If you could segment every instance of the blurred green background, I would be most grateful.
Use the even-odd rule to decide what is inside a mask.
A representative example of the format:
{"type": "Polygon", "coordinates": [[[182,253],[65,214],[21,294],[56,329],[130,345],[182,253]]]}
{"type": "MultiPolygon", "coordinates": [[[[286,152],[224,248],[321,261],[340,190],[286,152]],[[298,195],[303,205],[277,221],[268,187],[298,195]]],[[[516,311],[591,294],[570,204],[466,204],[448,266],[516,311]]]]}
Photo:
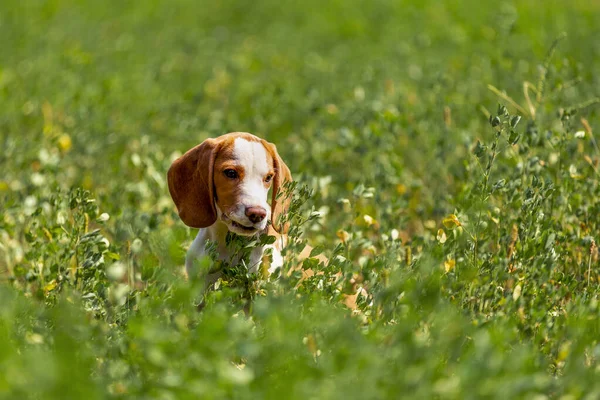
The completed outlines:
{"type": "MultiPolygon", "coordinates": [[[[6,1],[2,5],[2,130],[4,138],[3,169],[22,171],[24,175],[40,147],[50,147],[58,132],[44,132],[43,126],[68,134],[74,144],[57,169],[59,182],[82,185],[122,206],[115,198],[127,190],[113,190],[114,177],[132,184],[139,181],[141,172],[129,163],[132,153],[146,150],[159,161],[175,152],[182,152],[209,136],[237,130],[251,131],[277,143],[293,171],[317,176],[334,175],[339,186],[391,175],[398,181],[414,178],[440,185],[439,167],[455,164],[455,158],[465,156],[456,148],[481,131],[485,118],[477,107],[495,108],[496,99],[485,86],[490,83],[522,100],[521,82],[536,79],[538,68],[553,40],[563,32],[568,32],[561,55],[586,81],[587,95],[599,87],[594,65],[599,55],[598,4],[588,1],[560,2],[502,2],[487,6],[474,2],[308,2],[301,4],[290,2],[100,2],[34,1],[25,3],[6,1]],[[374,132],[369,136],[352,132],[367,127],[369,118],[386,112],[400,119],[392,142],[374,132]],[[443,106],[451,107],[453,127],[446,131],[443,121],[443,106]],[[362,168],[345,168],[349,160],[362,168]],[[383,155],[368,155],[370,146],[383,155]],[[49,114],[44,120],[43,104],[49,114]]],[[[149,188],[156,197],[165,191],[149,188]]],[[[7,178],[28,180],[8,173],[7,178]]]]}
{"type": "Polygon", "coordinates": [[[600,3],[593,1],[316,1],[149,1],[3,0],[0,6],[0,304],[0,395],[9,398],[125,397],[140,398],[381,398],[407,395],[425,398],[562,398],[598,397],[597,292],[595,235],[598,227],[597,148],[593,133],[599,129],[598,111],[585,102],[600,95],[600,3]],[[232,131],[249,131],[274,142],[297,180],[316,191],[304,208],[320,210],[322,217],[306,225],[305,237],[331,255],[342,245],[345,261],[338,266],[349,277],[361,276],[371,295],[352,319],[334,290],[297,291],[268,284],[265,297],[259,296],[251,321],[238,314],[234,295],[217,294],[208,310],[197,314],[192,304],[198,290],[180,274],[185,250],[195,233],[177,220],[164,178],[172,160],[203,139],[232,131]],[[502,115],[497,102],[507,105],[507,113],[522,116],[519,145],[502,147],[497,159],[489,116],[502,115]],[[481,179],[485,159],[471,153],[478,140],[494,155],[489,187],[481,179]],[[524,90],[524,81],[545,92],[531,115],[524,90]],[[552,58],[547,58],[552,44],[565,33],[552,58]],[[507,94],[498,96],[488,84],[507,94]]]}

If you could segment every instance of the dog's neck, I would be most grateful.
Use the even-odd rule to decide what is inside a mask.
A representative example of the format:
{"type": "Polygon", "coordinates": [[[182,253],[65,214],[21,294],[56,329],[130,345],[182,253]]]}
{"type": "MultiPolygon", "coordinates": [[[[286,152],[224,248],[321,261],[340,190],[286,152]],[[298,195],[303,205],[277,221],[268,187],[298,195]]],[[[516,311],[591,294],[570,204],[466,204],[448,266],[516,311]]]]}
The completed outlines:
{"type": "MultiPolygon", "coordinates": [[[[212,225],[203,229],[204,231],[203,239],[204,241],[208,240],[212,242],[217,244],[217,251],[220,259],[228,261],[231,261],[231,255],[230,250],[227,246],[227,242],[226,238],[229,231],[227,226],[224,222],[217,219],[217,221],[212,225]]],[[[262,246],[258,246],[253,253],[254,258],[260,258],[259,254],[262,254],[262,246]]],[[[265,231],[257,234],[261,234],[267,232],[265,231]]]]}
{"type": "Polygon", "coordinates": [[[212,242],[217,243],[218,251],[220,256],[224,256],[227,252],[226,243],[226,238],[228,231],[228,226],[223,222],[218,219],[215,223],[208,227],[203,228],[205,240],[209,240],[212,242]]]}
{"type": "MultiPolygon", "coordinates": [[[[193,242],[188,251],[186,258],[186,267],[188,274],[192,272],[195,259],[202,256],[207,255],[206,248],[207,240],[216,244],[217,255],[221,260],[234,263],[238,261],[232,258],[231,249],[228,249],[226,239],[228,232],[228,226],[223,222],[218,219],[215,223],[205,228],[200,229],[196,238],[193,242]]],[[[262,259],[263,252],[266,246],[273,248],[273,259],[271,264],[270,273],[276,268],[282,266],[283,262],[280,252],[284,245],[284,237],[269,229],[268,234],[276,236],[276,241],[274,244],[265,246],[257,246],[251,253],[249,266],[250,272],[255,272],[262,259]]]]}

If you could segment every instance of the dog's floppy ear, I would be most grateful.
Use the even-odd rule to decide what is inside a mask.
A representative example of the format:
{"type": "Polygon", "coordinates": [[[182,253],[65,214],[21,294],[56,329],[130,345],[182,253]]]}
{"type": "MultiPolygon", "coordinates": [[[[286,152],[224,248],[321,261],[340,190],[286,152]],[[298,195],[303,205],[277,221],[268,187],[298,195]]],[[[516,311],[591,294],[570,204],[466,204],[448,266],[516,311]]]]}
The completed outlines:
{"type": "Polygon", "coordinates": [[[220,141],[215,139],[206,139],[204,142],[188,151],[182,156],[173,162],[168,172],[168,184],[170,193],[178,210],[179,216],[186,225],[195,228],[202,228],[210,226],[216,221],[217,215],[214,203],[213,174],[213,168],[220,141]]]}
{"type": "Polygon", "coordinates": [[[272,214],[271,218],[273,229],[279,233],[286,233],[289,227],[288,224],[281,224],[279,221],[280,217],[288,211],[291,201],[291,196],[284,197],[280,193],[283,189],[284,183],[293,180],[289,169],[280,157],[274,144],[265,141],[263,143],[273,158],[275,174],[273,181],[271,206],[272,214]]]}

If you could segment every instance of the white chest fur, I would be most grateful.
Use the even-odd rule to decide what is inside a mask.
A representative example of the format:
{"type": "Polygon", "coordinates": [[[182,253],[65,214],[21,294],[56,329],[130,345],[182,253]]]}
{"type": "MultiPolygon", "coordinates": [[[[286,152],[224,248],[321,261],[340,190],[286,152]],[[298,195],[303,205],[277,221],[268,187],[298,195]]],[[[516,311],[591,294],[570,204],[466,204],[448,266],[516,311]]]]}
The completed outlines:
{"type": "MultiPolygon", "coordinates": [[[[207,247],[208,240],[217,244],[217,251],[219,259],[233,265],[241,261],[233,254],[231,254],[226,245],[226,236],[229,228],[223,223],[218,221],[209,227],[200,229],[196,237],[192,243],[186,255],[186,269],[188,276],[198,273],[195,267],[196,260],[208,255],[207,247]]],[[[283,265],[283,259],[280,252],[276,246],[271,245],[257,247],[251,251],[248,268],[249,272],[253,273],[257,272],[263,258],[263,255],[266,249],[272,249],[272,258],[269,269],[269,273],[273,273],[275,270],[283,265]]],[[[215,272],[208,277],[209,283],[215,282],[221,276],[222,272],[215,272]]]]}

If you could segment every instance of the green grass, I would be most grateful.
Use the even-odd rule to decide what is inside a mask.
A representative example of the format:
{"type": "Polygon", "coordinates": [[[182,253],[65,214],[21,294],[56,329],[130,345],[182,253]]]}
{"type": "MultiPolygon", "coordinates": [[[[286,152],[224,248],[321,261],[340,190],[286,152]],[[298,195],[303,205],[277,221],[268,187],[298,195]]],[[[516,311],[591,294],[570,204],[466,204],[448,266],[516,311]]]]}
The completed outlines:
{"type": "Polygon", "coordinates": [[[204,398],[596,398],[600,396],[600,348],[598,236],[600,231],[599,132],[600,5],[592,1],[529,1],[484,3],[480,1],[351,1],[257,2],[5,0],[0,5],[0,390],[1,398],[150,398],[171,399],[204,398]],[[297,286],[297,275],[261,281],[233,265],[218,290],[207,296],[205,310],[197,312],[201,283],[183,279],[183,258],[195,233],[178,219],[166,186],[166,172],[173,158],[208,137],[239,130],[252,132],[275,143],[298,183],[292,237],[298,243],[287,252],[288,268],[305,240],[332,259],[328,266],[305,263],[325,273],[297,286]],[[369,291],[354,315],[341,304],[342,293],[353,291],[352,278],[369,291]],[[254,298],[250,317],[241,312],[248,295],[254,298]],[[341,282],[326,279],[341,271],[341,282]]]}

